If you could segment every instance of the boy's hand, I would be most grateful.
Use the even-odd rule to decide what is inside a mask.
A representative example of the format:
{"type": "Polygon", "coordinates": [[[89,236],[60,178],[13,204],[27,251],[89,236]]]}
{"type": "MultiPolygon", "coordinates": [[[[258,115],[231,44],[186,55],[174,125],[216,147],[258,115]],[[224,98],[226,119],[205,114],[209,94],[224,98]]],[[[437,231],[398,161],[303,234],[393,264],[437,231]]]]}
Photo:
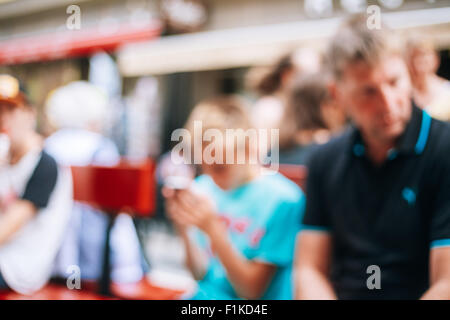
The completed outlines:
{"type": "Polygon", "coordinates": [[[178,233],[182,235],[186,233],[188,226],[185,221],[179,218],[178,211],[182,210],[178,204],[175,198],[176,190],[167,187],[163,187],[162,194],[166,200],[165,203],[165,208],[167,213],[169,217],[173,223],[175,228],[178,232],[178,233]]]}
{"type": "Polygon", "coordinates": [[[195,226],[209,235],[218,223],[219,221],[219,216],[217,215],[214,203],[206,196],[197,194],[188,189],[175,191],[167,188],[163,193],[167,200],[166,204],[168,213],[177,226],[184,228],[190,226],[195,226]]]}

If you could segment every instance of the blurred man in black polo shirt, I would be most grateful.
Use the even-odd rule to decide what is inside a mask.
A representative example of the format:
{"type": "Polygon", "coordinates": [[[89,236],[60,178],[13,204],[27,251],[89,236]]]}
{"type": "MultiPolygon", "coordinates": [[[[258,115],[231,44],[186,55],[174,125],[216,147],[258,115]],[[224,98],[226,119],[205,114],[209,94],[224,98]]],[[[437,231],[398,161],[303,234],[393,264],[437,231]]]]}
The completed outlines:
{"type": "Polygon", "coordinates": [[[335,83],[330,90],[355,125],[345,133],[317,150],[311,161],[307,187],[307,201],[303,230],[299,236],[297,267],[297,299],[450,299],[450,125],[433,119],[412,102],[411,83],[406,65],[402,58],[403,47],[393,31],[385,29],[369,30],[365,16],[355,16],[348,20],[332,40],[328,54],[328,61],[334,73],[335,83]]]}

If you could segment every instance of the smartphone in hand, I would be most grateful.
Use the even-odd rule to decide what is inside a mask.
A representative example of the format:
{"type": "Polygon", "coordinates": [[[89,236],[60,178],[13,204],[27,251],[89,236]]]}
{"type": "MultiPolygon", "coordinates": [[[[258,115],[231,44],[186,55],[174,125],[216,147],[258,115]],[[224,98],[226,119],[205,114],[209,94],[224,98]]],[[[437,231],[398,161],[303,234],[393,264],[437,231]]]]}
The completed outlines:
{"type": "Polygon", "coordinates": [[[164,186],[170,189],[177,190],[184,190],[189,188],[192,182],[192,179],[188,177],[182,176],[177,176],[173,175],[175,176],[170,176],[166,177],[164,184],[164,186]]]}

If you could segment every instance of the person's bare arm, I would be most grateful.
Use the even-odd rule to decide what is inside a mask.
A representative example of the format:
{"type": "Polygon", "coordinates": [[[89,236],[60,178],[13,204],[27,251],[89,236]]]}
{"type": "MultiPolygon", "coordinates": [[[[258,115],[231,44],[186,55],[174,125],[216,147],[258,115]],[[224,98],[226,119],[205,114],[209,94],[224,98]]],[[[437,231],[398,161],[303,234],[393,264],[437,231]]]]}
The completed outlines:
{"type": "Polygon", "coordinates": [[[4,244],[17,232],[28,222],[33,218],[36,213],[36,209],[34,205],[30,202],[25,200],[18,200],[10,205],[0,216],[0,247],[4,244]]]}
{"type": "Polygon", "coordinates": [[[435,248],[431,250],[430,255],[430,279],[431,285],[427,292],[423,295],[421,299],[426,300],[450,300],[450,247],[443,247],[441,248],[435,248]]]}
{"type": "Polygon", "coordinates": [[[336,295],[328,278],[331,253],[331,238],[329,234],[325,232],[304,230],[299,234],[297,248],[297,252],[295,262],[295,279],[296,291],[295,298],[301,300],[308,300],[337,299],[336,295]]]}
{"type": "Polygon", "coordinates": [[[180,211],[184,210],[177,202],[175,199],[175,193],[178,191],[168,188],[163,188],[163,194],[166,199],[166,211],[172,221],[177,232],[182,239],[185,250],[185,263],[195,280],[201,280],[205,276],[208,262],[205,254],[190,238],[188,230],[190,226],[186,224],[183,220],[179,219],[180,211]]]}
{"type": "Polygon", "coordinates": [[[190,271],[194,278],[194,279],[198,281],[204,278],[207,270],[208,259],[205,253],[190,239],[187,228],[183,227],[178,227],[178,231],[183,241],[184,246],[186,255],[185,260],[186,265],[190,271]]]}
{"type": "Polygon", "coordinates": [[[229,280],[240,297],[247,299],[257,299],[261,297],[265,291],[276,270],[276,266],[271,264],[247,259],[235,249],[230,241],[223,225],[218,221],[210,226],[206,231],[210,239],[213,250],[218,256],[221,262],[226,269],[229,280]]]}
{"type": "MultiPolygon", "coordinates": [[[[255,299],[260,298],[266,289],[276,269],[276,266],[262,262],[247,259],[236,250],[229,239],[225,228],[214,211],[213,206],[209,203],[208,199],[203,198],[188,191],[182,191],[171,202],[169,199],[171,210],[171,218],[180,225],[189,226],[195,226],[202,230],[209,238],[213,250],[219,258],[227,273],[230,282],[239,296],[245,299],[255,299]]],[[[192,259],[195,256],[191,255],[192,259]]]]}

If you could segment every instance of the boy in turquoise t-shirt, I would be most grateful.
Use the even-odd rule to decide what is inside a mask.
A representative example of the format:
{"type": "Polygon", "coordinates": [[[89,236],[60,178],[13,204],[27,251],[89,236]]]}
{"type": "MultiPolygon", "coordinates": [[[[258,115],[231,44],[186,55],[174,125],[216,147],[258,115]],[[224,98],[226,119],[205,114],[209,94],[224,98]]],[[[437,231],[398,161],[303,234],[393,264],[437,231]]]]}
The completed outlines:
{"type": "MultiPolygon", "coordinates": [[[[304,195],[298,186],[280,174],[260,167],[248,161],[240,164],[201,163],[202,175],[195,180],[190,187],[179,190],[164,188],[164,194],[167,199],[166,207],[185,244],[187,265],[198,282],[198,289],[189,299],[293,299],[292,268],[296,236],[301,227],[301,221],[304,208],[304,195]]],[[[220,130],[240,128],[246,130],[250,127],[246,113],[236,100],[228,97],[201,104],[195,108],[188,122],[187,129],[195,121],[201,121],[204,129],[212,128],[220,130]]],[[[252,146],[239,144],[231,146],[228,142],[223,147],[224,156],[232,148],[237,151],[241,148],[246,148],[247,155],[252,152],[252,146]]],[[[206,145],[201,145],[203,151],[206,145]]]]}
{"type": "MultiPolygon", "coordinates": [[[[207,193],[215,200],[221,220],[225,222],[230,240],[234,246],[246,259],[259,261],[276,266],[277,268],[268,287],[262,296],[263,299],[292,299],[291,273],[296,235],[300,229],[301,216],[303,211],[304,199],[300,190],[296,185],[278,173],[274,175],[264,175],[250,182],[228,191],[221,190],[208,175],[203,175],[196,180],[196,187],[207,193]]],[[[208,238],[201,232],[195,230],[193,235],[204,250],[210,254],[209,263],[205,277],[199,283],[199,289],[194,298],[200,299],[239,299],[227,278],[226,271],[219,259],[211,254],[208,238]]]]}

